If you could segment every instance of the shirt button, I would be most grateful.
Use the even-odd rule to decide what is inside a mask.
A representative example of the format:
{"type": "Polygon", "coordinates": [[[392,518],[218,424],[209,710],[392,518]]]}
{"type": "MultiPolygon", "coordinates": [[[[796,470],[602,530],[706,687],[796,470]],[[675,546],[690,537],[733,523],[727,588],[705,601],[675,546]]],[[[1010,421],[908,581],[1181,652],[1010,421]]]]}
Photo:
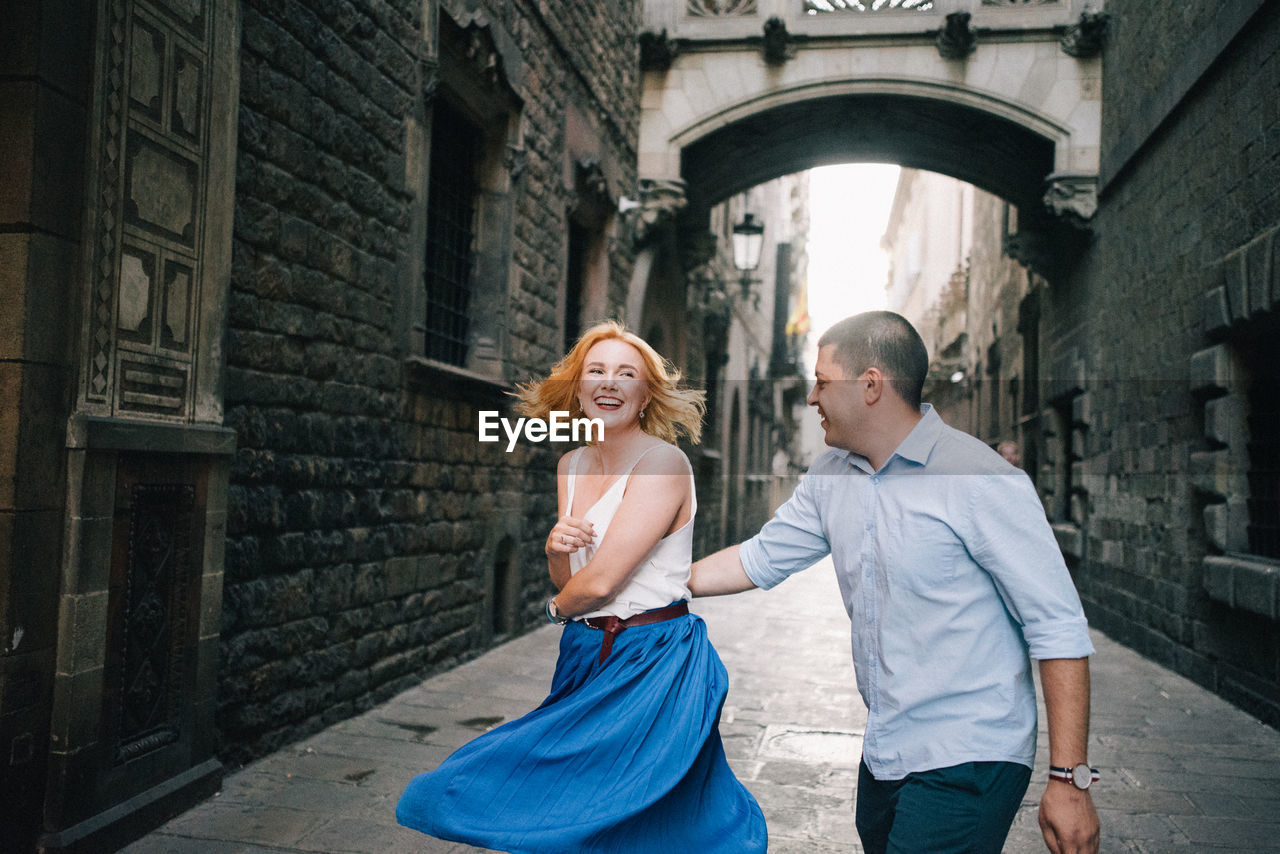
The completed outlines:
{"type": "Polygon", "coordinates": [[[874,530],[874,522],[868,521],[865,526],[865,531],[870,532],[874,530]]]}
{"type": "Polygon", "coordinates": [[[870,479],[872,484],[878,484],[880,479],[878,475],[873,475],[870,479]]]}

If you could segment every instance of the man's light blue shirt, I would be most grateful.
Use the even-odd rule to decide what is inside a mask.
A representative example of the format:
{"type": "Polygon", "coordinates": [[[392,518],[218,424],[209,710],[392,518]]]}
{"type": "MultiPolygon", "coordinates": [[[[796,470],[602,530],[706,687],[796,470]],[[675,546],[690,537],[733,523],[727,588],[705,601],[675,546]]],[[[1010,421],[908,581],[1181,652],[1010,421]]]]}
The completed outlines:
{"type": "Polygon", "coordinates": [[[862,757],[877,780],[900,779],[910,773],[975,761],[1008,761],[1034,767],[1037,713],[1030,659],[1081,658],[1094,653],[1080,601],[1031,480],[980,441],[947,425],[927,403],[921,420],[878,472],[860,455],[832,448],[818,458],[774,518],[741,547],[741,561],[751,582],[766,590],[831,553],[845,607],[852,620],[852,648],[858,686],[869,713],[862,757]]]}

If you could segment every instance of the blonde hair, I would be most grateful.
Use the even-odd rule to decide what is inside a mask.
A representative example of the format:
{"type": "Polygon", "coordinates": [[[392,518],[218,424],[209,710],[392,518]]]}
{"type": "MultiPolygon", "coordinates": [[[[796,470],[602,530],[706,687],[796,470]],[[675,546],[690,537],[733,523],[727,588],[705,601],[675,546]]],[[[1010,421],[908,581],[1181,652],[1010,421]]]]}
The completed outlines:
{"type": "Polygon", "coordinates": [[[660,356],[649,344],[616,321],[610,320],[598,324],[585,331],[569,352],[554,365],[546,378],[517,386],[518,410],[525,416],[547,418],[552,411],[569,411],[574,418],[583,414],[577,395],[583,367],[589,350],[602,340],[618,339],[638,349],[644,364],[646,387],[651,398],[644,408],[639,426],[647,433],[674,444],[683,432],[695,444],[700,442],[705,403],[705,391],[677,387],[682,376],[672,363],[660,356]]]}

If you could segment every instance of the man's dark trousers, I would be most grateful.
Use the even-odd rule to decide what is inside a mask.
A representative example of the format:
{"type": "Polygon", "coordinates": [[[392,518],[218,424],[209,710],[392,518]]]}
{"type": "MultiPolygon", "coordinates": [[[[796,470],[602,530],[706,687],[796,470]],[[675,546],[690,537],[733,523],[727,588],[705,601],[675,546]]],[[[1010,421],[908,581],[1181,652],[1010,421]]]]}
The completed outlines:
{"type": "Polygon", "coordinates": [[[860,766],[856,811],[856,826],[866,854],[999,854],[1029,783],[1031,770],[1022,764],[1003,762],[973,762],[911,774],[900,780],[875,781],[865,763],[860,766]]]}

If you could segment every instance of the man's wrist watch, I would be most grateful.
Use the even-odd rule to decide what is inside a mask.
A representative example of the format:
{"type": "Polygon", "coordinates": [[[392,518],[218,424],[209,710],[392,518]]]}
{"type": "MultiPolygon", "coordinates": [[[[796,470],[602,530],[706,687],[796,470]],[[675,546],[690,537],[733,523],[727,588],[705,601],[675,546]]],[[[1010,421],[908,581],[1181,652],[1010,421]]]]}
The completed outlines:
{"type": "Polygon", "coordinates": [[[1071,768],[1049,766],[1049,779],[1071,784],[1083,791],[1088,789],[1091,784],[1100,780],[1100,775],[1097,769],[1092,768],[1083,762],[1071,768]]]}
{"type": "Polygon", "coordinates": [[[554,603],[554,595],[547,600],[545,608],[545,613],[547,618],[552,624],[563,625],[567,624],[568,620],[560,615],[554,603]]]}

